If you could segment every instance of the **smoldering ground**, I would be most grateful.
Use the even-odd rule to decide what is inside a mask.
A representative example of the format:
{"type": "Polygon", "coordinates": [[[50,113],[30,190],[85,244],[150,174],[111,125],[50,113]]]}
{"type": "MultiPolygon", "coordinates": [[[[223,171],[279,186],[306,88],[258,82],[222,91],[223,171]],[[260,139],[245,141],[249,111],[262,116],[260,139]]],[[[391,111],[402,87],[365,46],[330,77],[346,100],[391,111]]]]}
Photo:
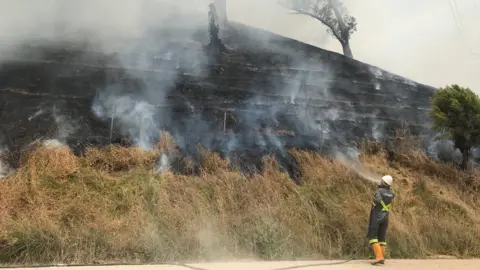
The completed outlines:
{"type": "MultiPolygon", "coordinates": [[[[346,65],[338,56],[321,57],[311,48],[284,45],[284,38],[237,24],[228,31],[220,30],[220,37],[227,51],[212,53],[205,49],[210,42],[209,21],[209,1],[125,1],[89,1],[47,1],[40,3],[29,1],[20,1],[10,7],[10,12],[20,16],[4,16],[5,25],[12,25],[11,31],[4,31],[10,43],[3,48],[17,52],[1,56],[5,59],[20,59],[26,61],[54,61],[80,64],[82,68],[62,66],[46,76],[56,77],[47,87],[56,94],[74,94],[86,99],[81,105],[63,104],[61,100],[50,100],[39,105],[28,115],[32,126],[49,114],[58,131],[47,134],[51,138],[67,143],[93,137],[104,137],[103,143],[127,136],[136,145],[148,150],[157,139],[162,129],[169,131],[184,154],[198,157],[197,144],[219,152],[247,171],[260,167],[260,155],[274,153],[287,170],[292,171],[296,166],[286,149],[294,147],[328,151],[333,146],[341,149],[351,144],[353,135],[381,138],[386,126],[380,116],[386,112],[381,109],[370,112],[366,122],[364,109],[370,100],[366,97],[358,96],[364,86],[346,81],[343,69],[346,65]],[[89,106],[88,115],[84,112],[70,113],[72,106],[89,106]],[[75,81],[79,89],[66,88],[67,82],[58,82],[59,74],[63,80],[75,81]],[[104,70],[96,83],[90,75],[94,68],[104,70]],[[23,43],[43,48],[25,50],[23,43]]],[[[383,87],[393,79],[375,69],[368,71],[365,66],[351,67],[349,72],[361,74],[361,79],[377,91],[384,91],[383,87]]],[[[164,153],[159,163],[171,164],[164,153]]],[[[411,98],[411,93],[400,96],[405,100],[411,98]]]]}

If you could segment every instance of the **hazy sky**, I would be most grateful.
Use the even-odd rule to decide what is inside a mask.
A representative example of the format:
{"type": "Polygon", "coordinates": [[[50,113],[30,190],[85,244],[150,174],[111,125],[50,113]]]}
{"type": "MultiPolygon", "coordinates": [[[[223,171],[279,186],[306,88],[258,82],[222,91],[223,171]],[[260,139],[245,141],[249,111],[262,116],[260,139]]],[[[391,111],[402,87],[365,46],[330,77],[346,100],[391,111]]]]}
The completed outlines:
{"type": "MultiPolygon", "coordinates": [[[[344,0],[352,15],[356,16],[358,23],[358,31],[353,35],[351,45],[355,58],[419,82],[439,87],[455,83],[468,87],[480,94],[480,0],[449,0],[452,4],[456,2],[458,9],[458,22],[461,27],[462,35],[457,29],[448,0],[344,0]]],[[[229,19],[272,31],[287,36],[330,50],[342,52],[341,47],[337,41],[325,34],[325,28],[319,23],[313,19],[299,15],[290,15],[288,11],[276,4],[277,0],[227,0],[229,19]]]]}
{"type": "MultiPolygon", "coordinates": [[[[355,58],[419,82],[439,87],[455,83],[470,87],[480,94],[480,0],[344,0],[351,13],[358,19],[358,31],[352,36],[351,45],[355,58]],[[462,36],[456,27],[449,1],[457,3],[462,36]]],[[[65,35],[53,24],[61,20],[63,28],[70,29],[68,35],[78,35],[79,28],[87,30],[107,40],[109,36],[122,35],[138,36],[150,25],[164,25],[183,23],[206,24],[208,5],[212,0],[151,0],[147,1],[131,0],[0,0],[0,36],[9,36],[42,35],[46,36],[65,35]],[[183,13],[198,15],[184,16],[177,20],[171,18],[183,13]]],[[[292,15],[277,3],[280,0],[226,0],[230,19],[268,30],[330,50],[341,52],[341,48],[338,42],[326,34],[325,27],[314,19],[300,15],[292,15]]]]}

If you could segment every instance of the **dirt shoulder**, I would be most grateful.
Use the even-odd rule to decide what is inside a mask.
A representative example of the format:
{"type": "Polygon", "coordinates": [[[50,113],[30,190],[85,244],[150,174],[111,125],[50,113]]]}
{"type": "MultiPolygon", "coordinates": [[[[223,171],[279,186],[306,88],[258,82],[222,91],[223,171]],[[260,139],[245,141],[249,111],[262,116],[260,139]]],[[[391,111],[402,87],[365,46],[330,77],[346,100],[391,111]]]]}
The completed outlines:
{"type": "MultiPolygon", "coordinates": [[[[375,267],[370,265],[368,261],[362,261],[358,260],[340,264],[343,261],[306,261],[292,262],[288,261],[282,262],[278,261],[270,262],[239,262],[217,263],[187,264],[189,265],[139,265],[133,266],[129,265],[113,266],[96,266],[74,267],[55,267],[56,270],[74,270],[78,269],[85,270],[110,270],[114,269],[119,270],[173,270],[223,270],[227,269],[232,270],[265,270],[316,269],[325,269],[348,270],[353,269],[357,270],[366,269],[375,269],[375,267]]],[[[480,269],[480,258],[473,260],[388,260],[382,268],[397,270],[404,269],[415,270],[434,269],[441,270],[460,269],[464,270],[471,269],[480,269]]],[[[16,268],[28,270],[32,268],[16,268]]]]}

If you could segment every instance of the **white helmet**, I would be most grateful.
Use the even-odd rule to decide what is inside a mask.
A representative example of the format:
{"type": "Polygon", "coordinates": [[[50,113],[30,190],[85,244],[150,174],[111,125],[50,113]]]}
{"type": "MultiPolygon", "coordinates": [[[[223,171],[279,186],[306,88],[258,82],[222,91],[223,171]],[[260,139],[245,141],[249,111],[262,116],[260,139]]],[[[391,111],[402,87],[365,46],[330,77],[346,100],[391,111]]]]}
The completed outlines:
{"type": "Polygon", "coordinates": [[[393,181],[393,180],[392,176],[388,175],[386,175],[382,177],[382,183],[386,184],[387,186],[391,186],[393,181]]]}

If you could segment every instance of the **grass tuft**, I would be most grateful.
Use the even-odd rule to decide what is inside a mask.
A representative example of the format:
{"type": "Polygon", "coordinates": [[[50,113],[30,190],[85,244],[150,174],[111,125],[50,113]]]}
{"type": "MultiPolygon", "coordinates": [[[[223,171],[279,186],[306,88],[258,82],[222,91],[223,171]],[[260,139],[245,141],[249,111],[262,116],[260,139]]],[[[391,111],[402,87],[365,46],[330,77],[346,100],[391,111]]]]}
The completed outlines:
{"type": "Polygon", "coordinates": [[[24,159],[23,164],[24,164],[23,169],[27,171],[28,175],[31,179],[44,178],[64,178],[73,174],[79,171],[81,165],[77,156],[75,156],[68,146],[60,145],[62,146],[41,146],[36,150],[27,154],[24,159]]]}
{"type": "Polygon", "coordinates": [[[135,168],[153,168],[157,155],[157,151],[146,151],[138,147],[123,147],[115,145],[110,145],[102,149],[92,148],[88,148],[85,153],[83,160],[86,166],[99,170],[110,172],[128,170],[135,168]]]}

